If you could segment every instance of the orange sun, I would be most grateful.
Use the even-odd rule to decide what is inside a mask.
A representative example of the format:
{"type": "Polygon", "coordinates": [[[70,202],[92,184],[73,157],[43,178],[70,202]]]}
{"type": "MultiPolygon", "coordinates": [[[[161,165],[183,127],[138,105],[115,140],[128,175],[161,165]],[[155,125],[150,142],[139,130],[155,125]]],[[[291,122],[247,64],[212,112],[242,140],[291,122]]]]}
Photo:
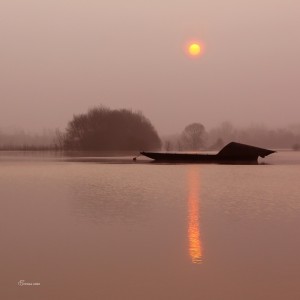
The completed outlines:
{"type": "Polygon", "coordinates": [[[204,48],[202,43],[198,42],[190,42],[192,43],[188,43],[187,46],[186,51],[187,49],[187,54],[192,57],[198,57],[202,55],[203,53],[204,48]]]}

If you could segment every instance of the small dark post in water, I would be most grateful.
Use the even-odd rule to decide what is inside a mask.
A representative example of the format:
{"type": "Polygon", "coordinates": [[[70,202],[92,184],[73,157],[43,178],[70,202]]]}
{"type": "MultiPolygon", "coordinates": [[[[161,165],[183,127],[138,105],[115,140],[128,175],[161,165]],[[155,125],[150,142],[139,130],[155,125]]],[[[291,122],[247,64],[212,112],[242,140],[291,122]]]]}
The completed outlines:
{"type": "Polygon", "coordinates": [[[136,161],[137,159],[141,154],[140,154],[132,159],[134,160],[132,161],[136,161]]]}

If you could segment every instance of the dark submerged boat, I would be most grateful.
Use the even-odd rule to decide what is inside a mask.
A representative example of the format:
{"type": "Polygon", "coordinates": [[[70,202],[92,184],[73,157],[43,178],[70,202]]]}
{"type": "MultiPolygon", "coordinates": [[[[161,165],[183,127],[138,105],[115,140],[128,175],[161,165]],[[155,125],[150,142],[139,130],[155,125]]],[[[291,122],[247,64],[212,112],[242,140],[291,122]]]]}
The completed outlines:
{"type": "Polygon", "coordinates": [[[202,154],[180,153],[173,153],[151,152],[140,152],[140,154],[160,162],[177,162],[186,163],[184,162],[193,163],[237,163],[241,162],[248,163],[257,163],[258,157],[262,157],[262,158],[277,151],[275,151],[257,147],[239,143],[231,142],[223,148],[216,154],[202,154]]]}

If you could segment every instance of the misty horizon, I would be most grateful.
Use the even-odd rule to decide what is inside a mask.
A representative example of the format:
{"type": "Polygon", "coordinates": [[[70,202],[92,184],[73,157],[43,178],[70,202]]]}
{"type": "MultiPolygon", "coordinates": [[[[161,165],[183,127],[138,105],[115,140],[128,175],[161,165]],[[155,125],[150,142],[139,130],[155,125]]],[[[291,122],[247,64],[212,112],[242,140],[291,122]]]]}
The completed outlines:
{"type": "MultiPolygon", "coordinates": [[[[225,124],[230,124],[234,129],[241,130],[246,130],[250,128],[258,128],[270,130],[278,130],[285,129],[295,133],[300,133],[300,121],[296,122],[287,122],[286,124],[280,125],[278,124],[273,126],[264,122],[252,122],[241,124],[234,123],[232,120],[221,120],[215,123],[208,126],[199,119],[186,119],[187,123],[183,123],[183,127],[180,128],[178,123],[174,122],[174,130],[165,132],[160,130],[144,112],[140,110],[136,110],[129,108],[124,107],[114,108],[107,106],[103,106],[105,107],[118,110],[123,109],[127,109],[130,111],[137,113],[142,113],[145,117],[151,121],[154,127],[158,132],[160,136],[165,137],[175,135],[183,131],[184,127],[190,123],[200,123],[204,125],[206,130],[212,130],[225,124]]],[[[94,106],[84,111],[72,114],[70,119],[66,120],[64,126],[60,126],[35,128],[27,128],[21,124],[19,126],[15,125],[5,126],[6,125],[0,126],[0,133],[5,134],[11,134],[22,133],[30,135],[45,135],[45,136],[53,134],[57,130],[61,131],[65,131],[69,123],[74,116],[87,113],[91,109],[98,106],[94,106]]]]}
{"type": "MultiPolygon", "coordinates": [[[[199,123],[203,124],[207,131],[212,131],[220,127],[225,124],[229,124],[233,129],[238,130],[258,129],[271,130],[288,130],[296,134],[300,134],[300,122],[288,123],[282,126],[271,126],[264,123],[263,122],[251,123],[243,125],[238,125],[229,120],[224,120],[209,127],[200,120],[187,120],[188,123],[184,124],[182,128],[177,125],[178,130],[167,132],[161,132],[148,116],[141,111],[129,110],[137,113],[142,112],[146,118],[150,120],[152,124],[157,131],[160,136],[164,138],[165,137],[173,136],[181,133],[184,129],[184,127],[191,123],[199,123]]],[[[79,115],[83,113],[86,113],[90,110],[85,110],[87,111],[75,114],[66,122],[66,126],[62,127],[50,127],[35,129],[27,129],[21,126],[4,126],[0,127],[0,134],[10,135],[19,134],[23,134],[33,136],[49,136],[54,135],[56,131],[64,132],[66,129],[68,124],[74,116],[79,115]]],[[[127,109],[125,108],[119,108],[122,109],[127,109]]]]}
{"type": "Polygon", "coordinates": [[[188,124],[180,131],[169,134],[164,134],[158,131],[149,119],[140,112],[136,112],[124,109],[118,110],[112,110],[107,107],[100,106],[89,110],[88,112],[76,115],[68,122],[68,126],[63,130],[57,128],[45,130],[39,133],[30,132],[15,128],[7,131],[0,128],[0,150],[100,150],[104,150],[119,151],[129,149],[146,149],[148,146],[169,151],[196,150],[220,150],[224,145],[233,141],[264,147],[270,147],[276,149],[290,149],[299,150],[300,144],[300,123],[285,127],[274,128],[265,126],[261,124],[255,124],[245,127],[234,126],[231,122],[224,122],[212,128],[208,128],[203,124],[199,122],[192,122],[188,124]],[[196,147],[186,139],[186,129],[195,124],[197,128],[197,138],[200,144],[196,147]],[[86,134],[85,139],[81,128],[85,128],[86,134]],[[136,119],[140,120],[141,124],[136,123],[136,119]],[[97,121],[95,124],[95,117],[97,114],[97,121]],[[144,128],[145,123],[149,128],[144,128]],[[152,132],[150,135],[148,129],[152,132]],[[156,138],[158,142],[154,142],[156,138]],[[78,143],[83,138],[79,145],[78,143]]]}

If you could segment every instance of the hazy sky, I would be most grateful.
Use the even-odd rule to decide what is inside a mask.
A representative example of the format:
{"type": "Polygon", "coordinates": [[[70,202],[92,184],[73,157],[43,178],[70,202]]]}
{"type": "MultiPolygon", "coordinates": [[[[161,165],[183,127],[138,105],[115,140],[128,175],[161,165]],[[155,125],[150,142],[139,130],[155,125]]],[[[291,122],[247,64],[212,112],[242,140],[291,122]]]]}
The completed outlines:
{"type": "Polygon", "coordinates": [[[189,122],[199,121],[209,128],[229,119],[235,125],[263,123],[269,126],[283,126],[300,121],[300,33],[300,0],[294,0],[226,0],[183,0],[153,0],[149,1],[135,0],[0,0],[0,35],[1,39],[0,56],[0,128],[16,127],[37,131],[47,128],[64,128],[74,114],[84,112],[96,105],[103,104],[113,108],[130,108],[143,111],[161,134],[181,131],[189,122]],[[206,48],[205,54],[199,59],[191,59],[184,54],[184,45],[191,39],[203,40],[206,48]]]}

